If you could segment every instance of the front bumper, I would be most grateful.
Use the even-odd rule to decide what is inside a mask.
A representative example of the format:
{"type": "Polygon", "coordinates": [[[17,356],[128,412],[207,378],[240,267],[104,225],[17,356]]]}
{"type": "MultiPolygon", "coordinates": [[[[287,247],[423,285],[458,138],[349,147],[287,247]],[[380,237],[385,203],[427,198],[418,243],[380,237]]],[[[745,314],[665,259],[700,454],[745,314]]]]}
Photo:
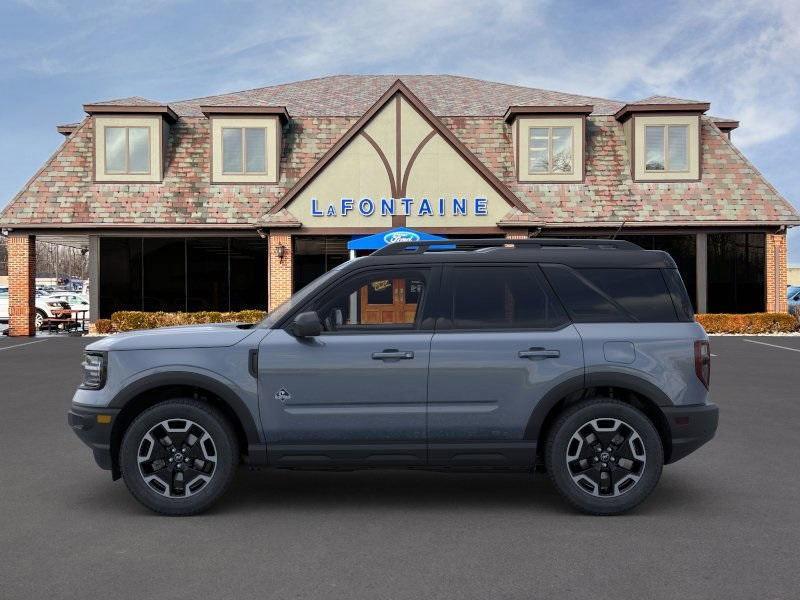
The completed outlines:
{"type": "Polygon", "coordinates": [[[673,463],[688,455],[713,438],[717,430],[719,413],[717,405],[710,403],[701,405],[670,407],[662,407],[669,426],[671,441],[671,451],[666,463],[673,463]]]}
{"type": "Polygon", "coordinates": [[[67,419],[68,423],[76,434],[92,451],[96,462],[102,469],[111,470],[113,465],[111,453],[111,435],[114,422],[120,411],[116,409],[81,406],[73,404],[68,412],[67,419]]]}

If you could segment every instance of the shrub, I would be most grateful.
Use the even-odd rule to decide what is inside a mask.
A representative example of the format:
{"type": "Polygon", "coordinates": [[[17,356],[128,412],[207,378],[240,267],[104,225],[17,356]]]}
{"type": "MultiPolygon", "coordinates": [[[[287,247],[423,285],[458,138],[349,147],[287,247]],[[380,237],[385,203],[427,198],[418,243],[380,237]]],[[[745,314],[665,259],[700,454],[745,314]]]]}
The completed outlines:
{"type": "Polygon", "coordinates": [[[112,321],[109,319],[97,319],[94,323],[95,332],[99,334],[110,334],[113,330],[112,321]]]}
{"type": "Polygon", "coordinates": [[[748,334],[783,333],[800,331],[800,322],[796,316],[786,313],[752,313],[748,314],[696,314],[696,321],[703,326],[707,333],[725,333],[748,334]]]}
{"type": "Polygon", "coordinates": [[[111,323],[115,331],[128,331],[140,329],[149,329],[161,327],[213,323],[235,322],[254,323],[263,319],[266,315],[266,311],[256,310],[243,310],[235,312],[206,311],[183,313],[131,311],[119,311],[112,314],[111,323]]]}

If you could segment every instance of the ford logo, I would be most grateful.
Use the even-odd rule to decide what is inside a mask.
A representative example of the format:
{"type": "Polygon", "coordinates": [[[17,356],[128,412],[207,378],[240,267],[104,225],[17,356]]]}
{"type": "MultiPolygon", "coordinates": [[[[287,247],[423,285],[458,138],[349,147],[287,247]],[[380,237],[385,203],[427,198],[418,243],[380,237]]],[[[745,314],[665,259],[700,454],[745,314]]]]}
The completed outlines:
{"type": "Polygon", "coordinates": [[[412,232],[400,231],[395,232],[390,232],[385,235],[383,239],[386,244],[390,244],[400,242],[412,242],[421,240],[419,234],[412,232]]]}

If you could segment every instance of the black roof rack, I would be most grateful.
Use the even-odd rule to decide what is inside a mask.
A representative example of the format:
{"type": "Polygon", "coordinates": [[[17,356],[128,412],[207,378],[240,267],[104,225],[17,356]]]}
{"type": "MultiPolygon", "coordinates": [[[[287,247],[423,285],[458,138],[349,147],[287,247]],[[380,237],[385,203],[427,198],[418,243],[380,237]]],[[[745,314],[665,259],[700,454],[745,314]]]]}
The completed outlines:
{"type": "Polygon", "coordinates": [[[476,250],[491,247],[562,248],[578,248],[608,250],[643,250],[640,246],[626,240],[538,238],[508,239],[495,238],[485,239],[461,239],[406,241],[393,243],[373,252],[370,256],[383,256],[405,254],[422,254],[432,249],[437,250],[476,250]]]}

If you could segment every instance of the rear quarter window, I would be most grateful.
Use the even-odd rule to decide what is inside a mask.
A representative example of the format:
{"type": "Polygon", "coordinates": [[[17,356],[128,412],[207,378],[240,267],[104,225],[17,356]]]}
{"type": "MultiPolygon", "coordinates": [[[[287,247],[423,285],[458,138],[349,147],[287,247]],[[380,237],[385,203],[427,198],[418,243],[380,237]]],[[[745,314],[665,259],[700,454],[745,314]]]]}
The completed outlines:
{"type": "Polygon", "coordinates": [[[562,265],[542,265],[543,271],[575,322],[673,322],[677,319],[672,297],[660,269],[596,268],[573,269],[562,265]]]}

